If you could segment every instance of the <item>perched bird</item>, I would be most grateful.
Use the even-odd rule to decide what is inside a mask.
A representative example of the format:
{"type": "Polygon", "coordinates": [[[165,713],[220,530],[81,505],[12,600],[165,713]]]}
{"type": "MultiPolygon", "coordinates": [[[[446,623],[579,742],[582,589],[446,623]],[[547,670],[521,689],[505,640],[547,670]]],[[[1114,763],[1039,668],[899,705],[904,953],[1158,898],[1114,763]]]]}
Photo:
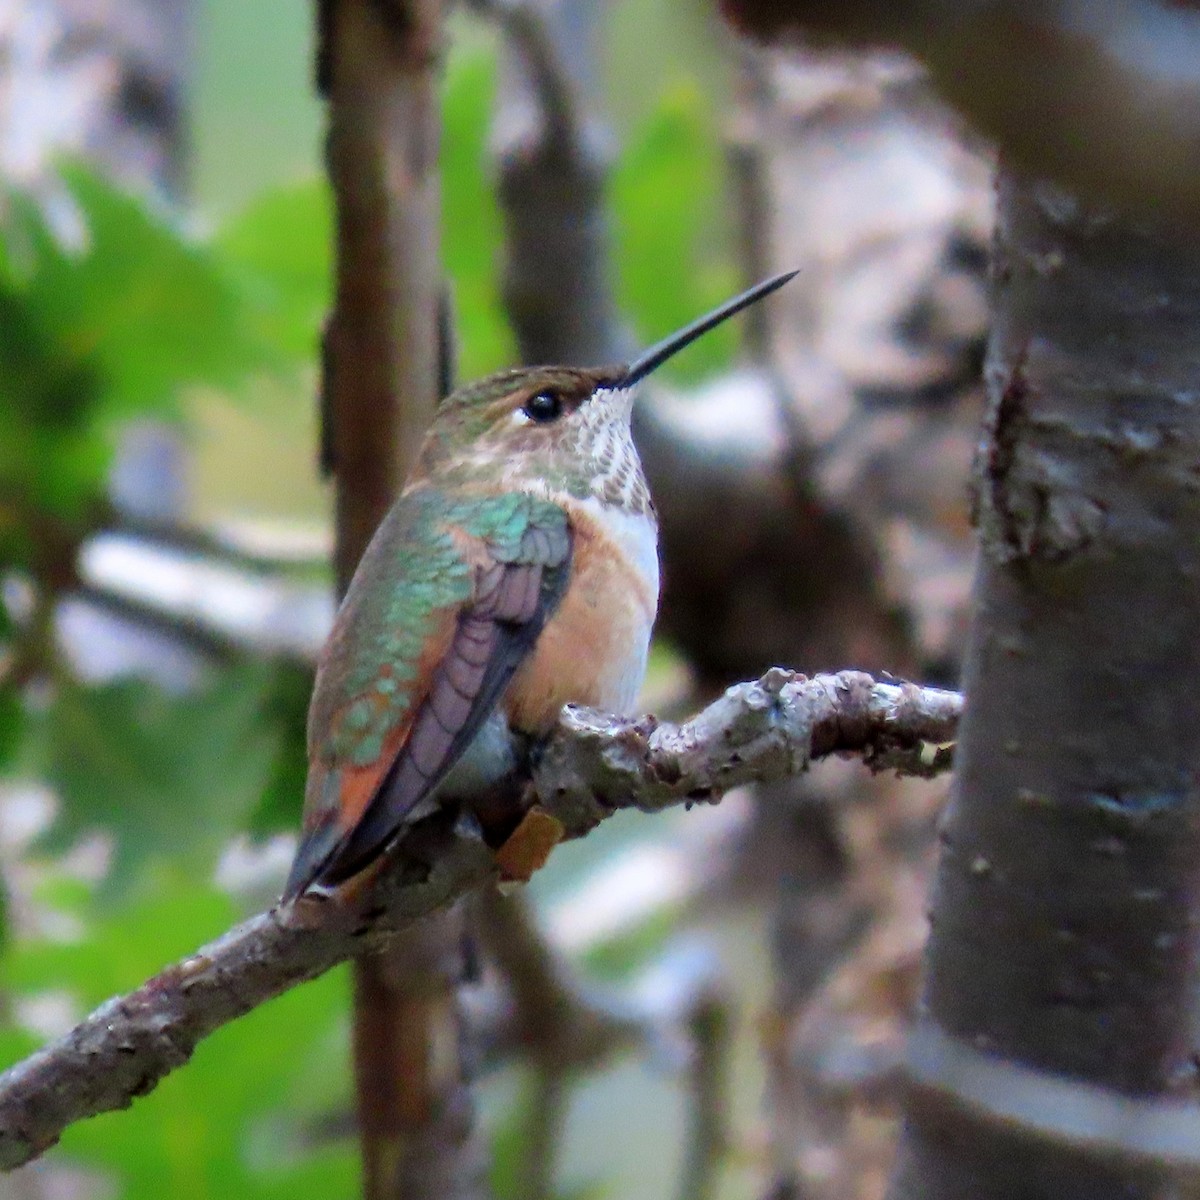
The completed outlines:
{"type": "Polygon", "coordinates": [[[409,480],[363,554],[318,664],[308,724],[309,772],[305,796],[304,834],[284,892],[285,901],[308,891],[334,889],[374,865],[408,826],[443,804],[471,807],[486,828],[513,812],[532,749],[549,733],[567,702],[623,713],[634,703],[643,679],[660,586],[655,512],[631,435],[632,388],[660,364],[707,331],[789,281],[794,272],[766,280],[653,347],[631,364],[595,368],[537,367],[508,370],[463,387],[441,402],[409,480]]]}

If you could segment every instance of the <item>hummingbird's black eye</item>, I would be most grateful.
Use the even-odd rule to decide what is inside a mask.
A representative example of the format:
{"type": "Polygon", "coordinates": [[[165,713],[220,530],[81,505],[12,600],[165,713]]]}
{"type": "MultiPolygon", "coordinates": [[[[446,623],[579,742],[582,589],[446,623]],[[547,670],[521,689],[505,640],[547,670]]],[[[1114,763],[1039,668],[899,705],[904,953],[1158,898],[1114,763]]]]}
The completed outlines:
{"type": "Polygon", "coordinates": [[[538,423],[549,423],[559,418],[562,414],[563,408],[560,396],[555,391],[548,390],[537,393],[530,398],[523,407],[523,411],[534,421],[538,423]]]}

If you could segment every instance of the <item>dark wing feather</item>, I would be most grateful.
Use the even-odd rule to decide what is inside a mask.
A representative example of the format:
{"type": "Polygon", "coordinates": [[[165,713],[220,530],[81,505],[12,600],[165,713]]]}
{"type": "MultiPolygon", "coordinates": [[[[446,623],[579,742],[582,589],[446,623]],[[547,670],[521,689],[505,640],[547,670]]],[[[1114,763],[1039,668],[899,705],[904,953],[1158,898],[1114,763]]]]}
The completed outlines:
{"type": "Polygon", "coordinates": [[[401,828],[408,814],[439,784],[491,715],[511,677],[533,646],[564,592],[569,570],[570,538],[557,539],[543,531],[531,528],[522,541],[522,562],[494,563],[480,573],[472,603],[461,612],[451,646],[436,671],[428,695],[416,713],[409,736],[358,823],[310,869],[309,878],[289,894],[296,894],[313,883],[331,887],[353,876],[378,856],[401,828]]]}

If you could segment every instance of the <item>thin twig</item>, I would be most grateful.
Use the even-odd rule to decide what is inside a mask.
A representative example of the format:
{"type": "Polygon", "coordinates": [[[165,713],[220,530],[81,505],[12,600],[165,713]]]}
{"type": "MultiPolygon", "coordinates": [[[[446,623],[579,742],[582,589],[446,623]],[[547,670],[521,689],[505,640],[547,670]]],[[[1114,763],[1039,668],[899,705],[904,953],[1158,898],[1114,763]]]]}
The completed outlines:
{"type": "Polygon", "coordinates": [[[730,1046],[730,1015],[728,1005],[722,996],[713,991],[697,1000],[689,1022],[692,1058],[689,1071],[689,1106],[687,1143],[679,1193],[680,1200],[710,1200],[716,1193],[719,1180],[718,1172],[729,1143],[726,1113],[728,1061],[730,1046]]]}
{"type": "Polygon", "coordinates": [[[684,1198],[702,1200],[711,1195],[727,1138],[725,1127],[725,1070],[728,1041],[728,1011],[715,979],[710,955],[669,953],[651,968],[646,979],[613,991],[587,987],[542,932],[526,899],[520,894],[505,897],[493,892],[480,897],[478,926],[484,949],[502,977],[511,999],[506,1025],[508,1048],[525,1056],[535,1073],[521,1195],[529,1200],[540,1200],[553,1194],[555,1168],[572,1082],[620,1053],[639,1048],[652,1056],[661,1049],[665,1032],[689,1045],[687,1089],[689,1107],[684,1158],[684,1198]]]}
{"type": "Polygon", "coordinates": [[[598,995],[588,994],[541,931],[527,899],[521,893],[505,896],[495,891],[482,893],[475,910],[475,925],[484,953],[497,969],[511,1000],[511,1042],[536,1065],[563,1064],[583,1070],[604,1059],[613,1049],[639,1037],[639,1024],[598,995]]]}
{"type": "MultiPolygon", "coordinates": [[[[725,150],[731,189],[735,199],[740,273],[746,287],[771,273],[772,234],[774,213],[768,180],[768,160],[765,152],[762,126],[769,88],[766,57],[762,50],[747,43],[735,45],[736,70],[733,114],[725,127],[725,150]]],[[[769,354],[769,310],[764,306],[756,306],[744,315],[742,345],[748,357],[757,362],[767,361],[769,354]]]]}
{"type": "Polygon", "coordinates": [[[527,899],[519,894],[505,896],[493,891],[482,894],[476,908],[475,927],[485,953],[498,969],[510,998],[510,1030],[515,1048],[528,1059],[532,1075],[521,1166],[520,1193],[524,1200],[549,1200],[553,1196],[557,1164],[570,1096],[569,1075],[576,1068],[592,1065],[630,1037],[629,1023],[590,1003],[581,994],[564,963],[542,935],[527,899]]]}
{"type": "Polygon", "coordinates": [[[311,547],[307,537],[303,545],[293,548],[284,543],[272,545],[271,539],[251,537],[237,528],[209,527],[128,514],[111,507],[105,510],[103,524],[97,525],[96,533],[121,535],[155,548],[214,561],[255,575],[312,577],[324,568],[328,560],[328,549],[320,550],[319,543],[327,540],[314,535],[311,547]]]}
{"type": "MultiPolygon", "coordinates": [[[[391,868],[346,901],[307,898],[258,916],[149,980],[132,994],[108,1001],[67,1035],[0,1075],[0,1169],[10,1169],[40,1155],[74,1121],[125,1106],[152,1089],[161,1077],[187,1061],[199,1040],[268,999],[354,955],[376,948],[413,920],[445,906],[498,873],[492,856],[472,828],[441,813],[413,828],[391,868]]],[[[580,836],[622,807],[654,811],[702,800],[715,801],[728,787],[802,772],[813,759],[832,754],[856,754],[872,767],[928,776],[948,769],[962,698],[951,692],[877,680],[858,671],[807,678],[775,668],[759,681],[735,686],[692,720],[681,725],[611,717],[581,709],[566,709],[534,773],[535,790],[545,811],[562,824],[566,837],[580,836]]]]}
{"type": "Polygon", "coordinates": [[[527,1113],[527,1134],[521,1180],[520,1194],[524,1200],[553,1200],[559,1152],[566,1121],[570,1094],[568,1074],[570,1069],[564,1065],[545,1062],[534,1068],[532,1094],[527,1113]]]}
{"type": "Polygon", "coordinates": [[[105,586],[83,581],[73,594],[78,600],[153,633],[176,640],[189,650],[223,664],[234,664],[243,660],[250,647],[223,629],[215,622],[210,622],[186,612],[171,611],[151,601],[128,595],[105,586]]]}

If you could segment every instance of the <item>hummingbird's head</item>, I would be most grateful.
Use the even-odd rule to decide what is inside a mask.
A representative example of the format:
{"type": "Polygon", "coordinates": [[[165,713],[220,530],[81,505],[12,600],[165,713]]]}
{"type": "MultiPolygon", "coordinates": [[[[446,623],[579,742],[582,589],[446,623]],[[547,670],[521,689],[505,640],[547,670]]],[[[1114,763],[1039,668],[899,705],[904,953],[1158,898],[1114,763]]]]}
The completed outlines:
{"type": "Polygon", "coordinates": [[[648,349],[631,363],[591,368],[548,366],[509,369],[459,388],[440,404],[424,445],[411,487],[435,482],[455,487],[510,487],[584,499],[589,497],[636,512],[653,512],[630,429],[634,387],[657,367],[707,331],[784,284],[795,275],[795,271],[766,280],[648,349]]]}
{"type": "Polygon", "coordinates": [[[599,368],[531,367],[506,370],[459,388],[440,404],[423,448],[417,478],[469,489],[476,482],[485,487],[504,486],[584,498],[590,495],[628,507],[649,509],[649,499],[630,433],[633,393],[625,383],[627,365],[599,368]]]}

